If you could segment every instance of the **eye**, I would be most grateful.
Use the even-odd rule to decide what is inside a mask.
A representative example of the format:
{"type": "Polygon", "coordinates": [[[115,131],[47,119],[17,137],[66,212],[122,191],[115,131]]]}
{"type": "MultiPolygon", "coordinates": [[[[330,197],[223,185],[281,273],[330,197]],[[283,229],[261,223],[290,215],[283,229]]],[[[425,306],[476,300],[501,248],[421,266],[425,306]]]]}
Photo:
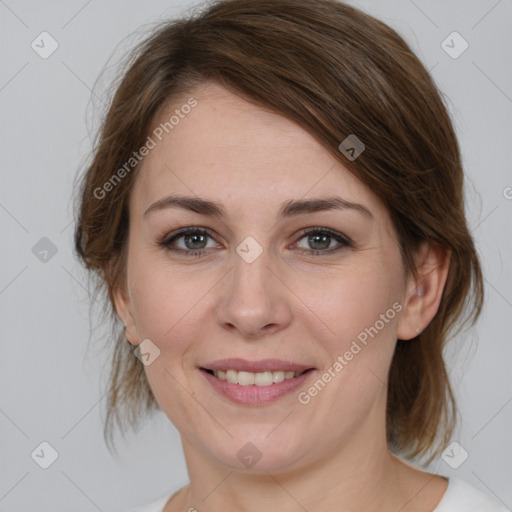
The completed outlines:
{"type": "Polygon", "coordinates": [[[340,251],[346,247],[352,247],[353,245],[349,238],[342,234],[326,228],[315,228],[307,231],[303,232],[301,238],[295,243],[298,244],[301,240],[305,239],[306,243],[310,248],[300,248],[301,252],[305,252],[315,255],[325,255],[340,251]],[[338,243],[338,245],[331,246],[334,241],[338,243]]]}
{"type": "Polygon", "coordinates": [[[199,228],[190,227],[181,230],[170,237],[165,238],[158,244],[170,251],[187,255],[200,256],[209,251],[205,251],[213,246],[207,247],[207,239],[212,237],[208,230],[199,228]],[[182,238],[183,247],[179,247],[177,243],[182,238]]]}

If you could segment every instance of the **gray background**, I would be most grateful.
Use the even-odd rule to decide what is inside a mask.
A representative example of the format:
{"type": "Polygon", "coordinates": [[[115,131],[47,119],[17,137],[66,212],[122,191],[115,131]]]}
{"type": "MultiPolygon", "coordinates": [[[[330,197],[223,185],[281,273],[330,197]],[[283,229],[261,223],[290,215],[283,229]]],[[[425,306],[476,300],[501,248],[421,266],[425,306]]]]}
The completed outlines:
{"type": "MultiPolygon", "coordinates": [[[[108,354],[101,348],[106,329],[94,331],[89,349],[89,301],[86,276],[72,255],[72,183],[88,152],[98,123],[103,84],[95,82],[114,51],[113,64],[140,38],[123,39],[138,28],[189,9],[190,3],[175,0],[115,1],[53,0],[48,2],[0,0],[0,72],[1,150],[0,225],[1,232],[0,269],[1,358],[0,365],[0,511],[119,511],[149,501],[188,482],[178,433],[162,413],[147,423],[140,434],[119,442],[120,457],[111,457],[102,438],[102,412],[108,354]],[[48,31],[60,46],[44,60],[30,46],[42,31],[48,31]],[[30,455],[45,440],[60,455],[48,469],[42,469],[30,455]],[[45,254],[43,237],[50,239],[57,252],[45,254]]],[[[454,438],[470,455],[456,470],[440,458],[431,468],[444,475],[462,478],[512,508],[512,385],[510,376],[512,311],[511,247],[512,179],[512,75],[510,66],[512,49],[512,4],[510,0],[454,1],[396,0],[351,2],[396,28],[415,49],[447,97],[460,140],[467,176],[468,217],[482,260],[487,288],[486,307],[476,329],[456,339],[449,350],[451,372],[463,420],[454,438]],[[455,30],[470,44],[467,50],[455,60],[446,53],[440,43],[455,30]]],[[[454,52],[462,48],[460,40],[448,41],[454,52]]],[[[460,458],[461,450],[456,447],[451,460],[460,458]]],[[[106,86],[112,74],[104,74],[106,86]]]]}

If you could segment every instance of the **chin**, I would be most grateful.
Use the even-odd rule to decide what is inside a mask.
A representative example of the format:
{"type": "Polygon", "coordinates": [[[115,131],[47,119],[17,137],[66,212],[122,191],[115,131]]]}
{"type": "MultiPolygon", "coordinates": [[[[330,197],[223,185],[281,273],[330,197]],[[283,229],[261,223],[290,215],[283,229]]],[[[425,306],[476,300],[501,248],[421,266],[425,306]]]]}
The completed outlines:
{"type": "Polygon", "coordinates": [[[229,430],[233,438],[225,435],[222,443],[213,443],[212,437],[208,438],[206,448],[218,462],[237,472],[243,471],[254,474],[270,472],[277,473],[292,469],[303,455],[301,447],[307,446],[311,448],[311,442],[301,442],[295,441],[296,437],[291,435],[284,429],[278,432],[281,427],[276,428],[277,422],[272,425],[245,426],[237,431],[229,430]]]}

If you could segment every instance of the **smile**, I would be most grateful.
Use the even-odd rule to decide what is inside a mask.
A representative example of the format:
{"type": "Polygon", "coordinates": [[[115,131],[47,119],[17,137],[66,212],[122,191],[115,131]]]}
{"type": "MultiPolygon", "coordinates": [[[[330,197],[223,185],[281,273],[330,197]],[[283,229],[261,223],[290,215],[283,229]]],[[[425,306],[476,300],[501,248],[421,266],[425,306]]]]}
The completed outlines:
{"type": "Polygon", "coordinates": [[[255,372],[238,371],[230,369],[225,371],[220,370],[216,371],[210,370],[205,370],[221,380],[224,380],[232,384],[237,384],[241,386],[248,386],[252,385],[261,386],[267,386],[297,377],[305,372],[283,371],[269,371],[254,373],[255,372]]]}
{"type": "Polygon", "coordinates": [[[298,390],[303,384],[314,372],[313,368],[304,369],[296,368],[297,371],[289,370],[269,370],[255,372],[231,369],[227,365],[224,370],[219,368],[215,369],[200,367],[201,373],[205,378],[212,390],[223,398],[227,398],[231,402],[243,405],[263,405],[277,400],[298,390]]]}

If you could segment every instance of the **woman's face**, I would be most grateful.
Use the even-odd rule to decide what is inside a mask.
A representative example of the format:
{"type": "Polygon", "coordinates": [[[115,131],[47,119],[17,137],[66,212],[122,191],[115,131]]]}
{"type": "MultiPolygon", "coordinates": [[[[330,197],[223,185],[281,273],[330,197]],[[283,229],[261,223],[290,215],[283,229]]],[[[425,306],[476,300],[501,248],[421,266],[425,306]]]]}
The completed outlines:
{"type": "Polygon", "coordinates": [[[208,85],[179,100],[154,123],[152,130],[169,120],[175,109],[180,110],[179,122],[160,140],[150,133],[156,145],[142,161],[130,198],[130,222],[126,291],[117,293],[116,304],[133,344],[143,343],[140,350],[150,354],[145,370],[157,402],[181,434],[186,452],[232,468],[275,471],[297,468],[329,456],[337,448],[359,445],[370,451],[384,433],[387,374],[404,313],[402,307],[410,288],[404,276],[398,243],[388,214],[379,200],[302,128],[281,116],[265,111],[216,85],[208,85]],[[161,202],[170,196],[190,197],[188,203],[161,202]],[[190,109],[180,109],[192,95],[198,104],[190,109]],[[215,202],[222,214],[210,206],[198,208],[200,201],[215,202]],[[191,226],[201,231],[187,235],[176,233],[191,226]],[[326,208],[323,199],[338,200],[337,207],[326,208]],[[289,378],[291,373],[310,369],[300,376],[289,378]]]}

